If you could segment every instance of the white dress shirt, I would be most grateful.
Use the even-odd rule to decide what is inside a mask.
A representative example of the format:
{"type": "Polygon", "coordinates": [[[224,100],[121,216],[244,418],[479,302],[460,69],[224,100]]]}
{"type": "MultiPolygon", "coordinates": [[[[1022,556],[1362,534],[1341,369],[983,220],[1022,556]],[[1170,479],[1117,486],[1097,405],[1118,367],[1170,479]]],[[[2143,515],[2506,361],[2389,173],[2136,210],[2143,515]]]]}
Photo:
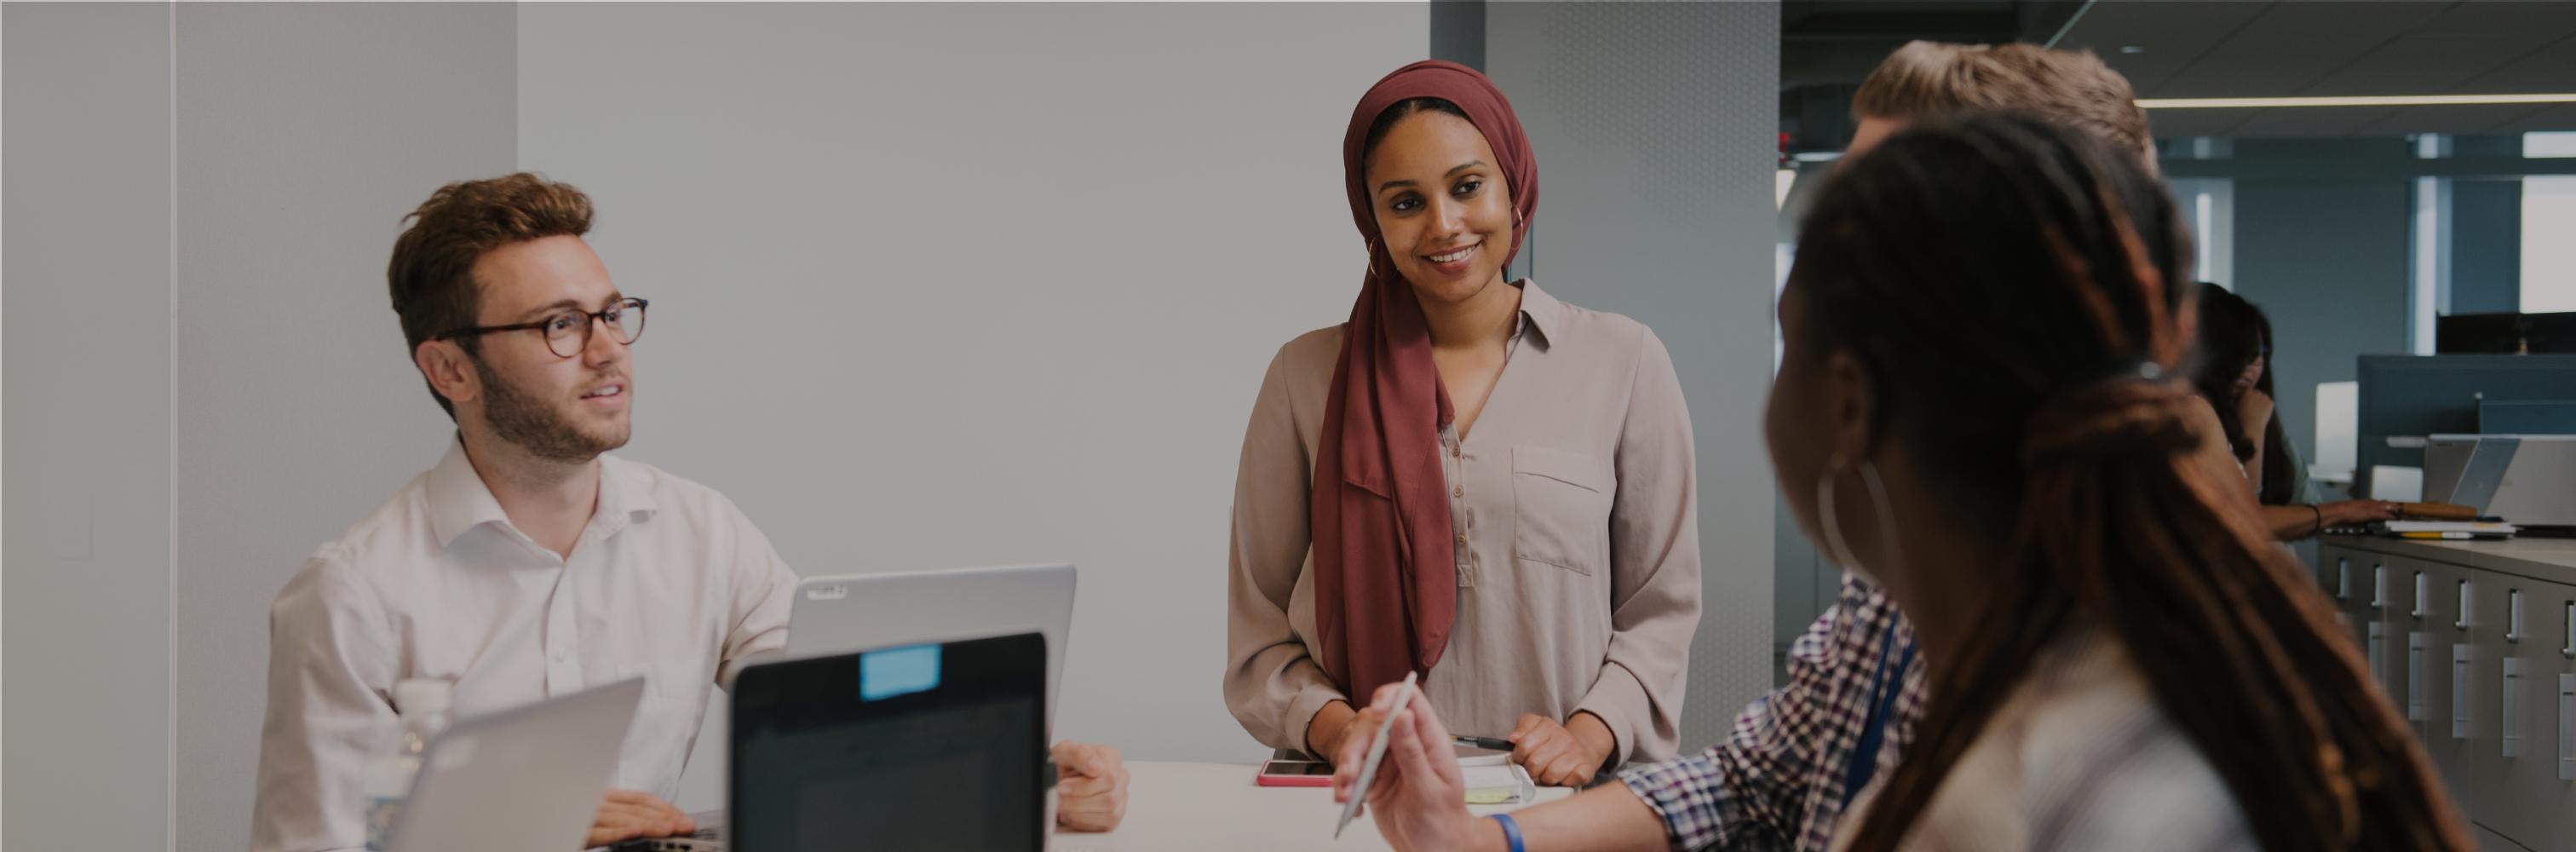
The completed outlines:
{"type": "Polygon", "coordinates": [[[400,722],[392,698],[395,682],[415,676],[450,679],[458,718],[501,710],[638,676],[647,679],[646,693],[621,751],[613,786],[673,798],[712,688],[755,655],[784,649],[796,577],[737,506],[716,491],[644,464],[601,456],[598,506],[567,559],[540,545],[512,525],[457,443],[444,459],[312,557],[272,604],[268,695],[251,846],[259,852],[312,852],[364,846],[360,783],[367,759],[397,747],[400,722]]]}

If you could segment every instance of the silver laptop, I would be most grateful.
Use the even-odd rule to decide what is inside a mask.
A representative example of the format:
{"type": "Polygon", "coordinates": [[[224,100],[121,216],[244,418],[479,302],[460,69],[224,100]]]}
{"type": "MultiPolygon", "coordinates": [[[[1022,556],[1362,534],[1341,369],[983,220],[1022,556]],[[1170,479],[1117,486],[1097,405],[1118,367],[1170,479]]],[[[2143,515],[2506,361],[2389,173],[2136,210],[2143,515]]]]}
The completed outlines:
{"type": "Polygon", "coordinates": [[[2520,435],[2434,435],[2427,440],[2426,497],[2430,499],[2473,507],[2482,515],[2497,516],[2519,525],[2576,525],[2576,436],[2520,435]]]}
{"type": "Polygon", "coordinates": [[[635,678],[565,697],[460,721],[443,732],[429,747],[390,836],[390,852],[557,852],[581,848],[614,773],[621,746],[644,690],[644,679],[635,678]]]}
{"type": "Polygon", "coordinates": [[[1037,565],[830,576],[802,580],[793,604],[787,652],[792,657],[842,654],[877,648],[984,638],[1034,632],[1043,635],[1047,650],[1046,719],[1050,732],[1076,593],[1077,568],[1070,564],[1037,565]]]}

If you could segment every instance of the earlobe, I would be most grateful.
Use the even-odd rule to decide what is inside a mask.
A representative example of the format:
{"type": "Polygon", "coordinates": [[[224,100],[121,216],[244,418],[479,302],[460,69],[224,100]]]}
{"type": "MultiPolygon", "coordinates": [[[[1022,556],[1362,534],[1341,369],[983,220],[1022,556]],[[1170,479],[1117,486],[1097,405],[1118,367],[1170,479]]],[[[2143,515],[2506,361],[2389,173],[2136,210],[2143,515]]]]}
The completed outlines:
{"type": "Polygon", "coordinates": [[[1839,350],[1828,356],[1825,373],[1830,391],[1834,456],[1845,462],[1869,458],[1873,453],[1877,435],[1878,401],[1876,382],[1866,363],[1849,350],[1839,350]]]}
{"type": "Polygon", "coordinates": [[[444,341],[432,341],[421,344],[415,351],[415,364],[434,390],[447,399],[451,405],[469,401],[479,393],[479,376],[467,363],[468,357],[456,343],[444,341]]]}

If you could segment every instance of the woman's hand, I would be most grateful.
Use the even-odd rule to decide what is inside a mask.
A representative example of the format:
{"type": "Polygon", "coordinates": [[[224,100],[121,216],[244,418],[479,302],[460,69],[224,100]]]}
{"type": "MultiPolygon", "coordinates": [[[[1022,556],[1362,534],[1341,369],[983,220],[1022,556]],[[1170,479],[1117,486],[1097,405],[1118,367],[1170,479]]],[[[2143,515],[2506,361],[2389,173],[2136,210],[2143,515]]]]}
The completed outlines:
{"type": "Polygon", "coordinates": [[[1464,782],[1446,730],[1423,695],[1416,694],[1407,708],[1392,706],[1402,684],[1390,684],[1380,688],[1371,703],[1349,722],[1335,761],[1334,789],[1336,802],[1348,802],[1356,786],[1372,740],[1382,721],[1393,716],[1386,753],[1376,770],[1363,807],[1372,816],[1383,838],[1400,852],[1461,850],[1488,847],[1485,825],[1466,811],[1464,782]]]}
{"type": "Polygon", "coordinates": [[[1615,739],[1598,717],[1578,712],[1570,723],[1561,725],[1552,719],[1534,714],[1525,715],[1507,738],[1515,744],[1511,760],[1527,768],[1536,783],[1546,786],[1582,787],[1590,783],[1615,746],[1615,739]]]}
{"type": "Polygon", "coordinates": [[[2349,500],[2318,504],[2317,511],[2322,516],[2324,526],[2329,527],[2359,526],[2370,522],[2398,519],[2400,512],[2400,504],[2376,500],[2349,500]]]}
{"type": "Polygon", "coordinates": [[[2270,396],[2256,388],[2246,388],[2237,399],[2237,405],[2240,427],[2248,432],[2243,438],[2258,442],[2263,438],[2276,410],[2276,403],[2270,396]]]}

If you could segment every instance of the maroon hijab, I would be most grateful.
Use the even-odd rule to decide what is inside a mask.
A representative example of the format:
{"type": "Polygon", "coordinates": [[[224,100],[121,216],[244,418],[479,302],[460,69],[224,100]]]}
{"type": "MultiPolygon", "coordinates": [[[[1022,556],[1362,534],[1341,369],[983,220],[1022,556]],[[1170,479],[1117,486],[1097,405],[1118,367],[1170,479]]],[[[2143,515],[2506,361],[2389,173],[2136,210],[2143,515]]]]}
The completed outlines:
{"type": "Polygon", "coordinates": [[[1357,227],[1369,245],[1370,266],[1353,310],[1329,391],[1313,475],[1311,525],[1317,615],[1323,667],[1348,696],[1364,700],[1376,687],[1434,667],[1444,652],[1456,614],[1456,572],[1439,431],[1451,424],[1454,412],[1435,367],[1427,324],[1409,283],[1397,273],[1379,232],[1362,162],[1366,134],[1380,113],[1406,99],[1436,97],[1458,106],[1491,146],[1519,216],[1505,264],[1516,254],[1534,213],[1537,191],[1535,164],[1525,134],[1505,97],[1483,74],[1457,63],[1433,60],[1403,66],[1374,85],[1354,109],[1344,141],[1346,187],[1357,227]]]}

